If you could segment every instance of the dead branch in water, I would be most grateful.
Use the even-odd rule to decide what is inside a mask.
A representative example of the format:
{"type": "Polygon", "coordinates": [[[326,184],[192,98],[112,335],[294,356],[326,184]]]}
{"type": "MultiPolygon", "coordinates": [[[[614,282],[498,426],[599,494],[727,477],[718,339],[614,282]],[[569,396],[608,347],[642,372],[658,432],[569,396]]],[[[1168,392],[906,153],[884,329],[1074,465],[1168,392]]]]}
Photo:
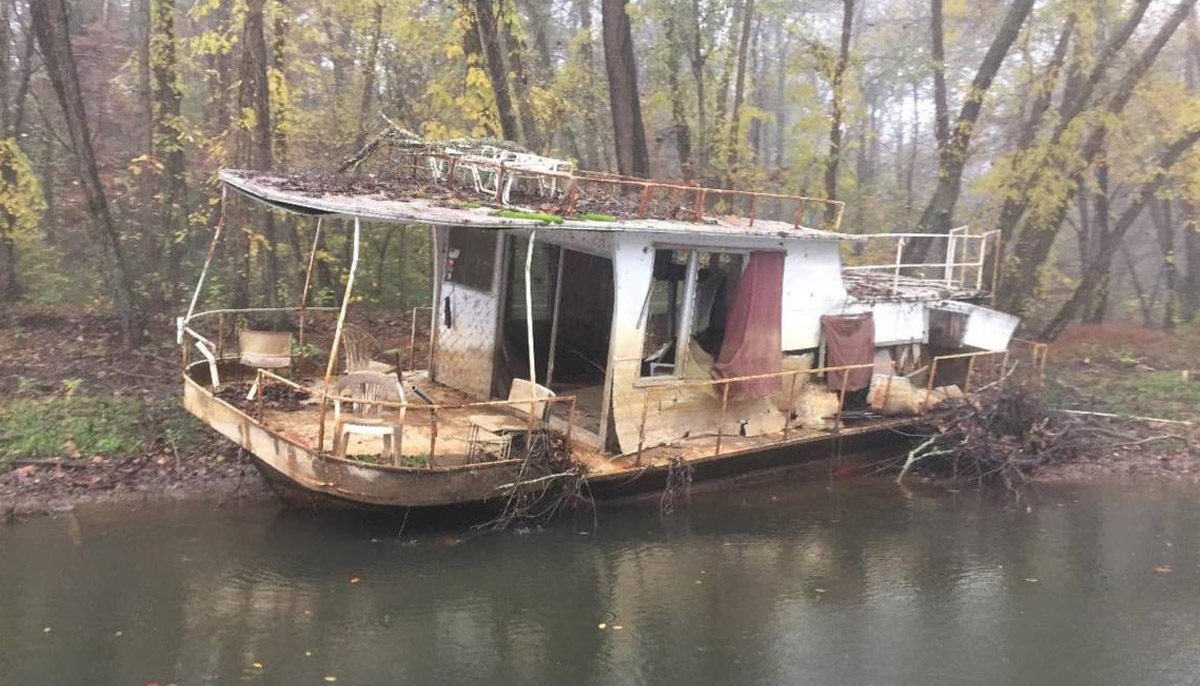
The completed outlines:
{"type": "Polygon", "coordinates": [[[930,477],[946,479],[953,483],[974,482],[978,485],[998,483],[1011,490],[1025,483],[1029,474],[1041,466],[1073,459],[1101,448],[1100,438],[1111,430],[1082,418],[1047,409],[1039,396],[1021,385],[1005,379],[1000,383],[970,396],[948,400],[933,408],[923,419],[924,439],[908,453],[885,464],[882,468],[898,470],[897,481],[914,471],[930,477]]]}

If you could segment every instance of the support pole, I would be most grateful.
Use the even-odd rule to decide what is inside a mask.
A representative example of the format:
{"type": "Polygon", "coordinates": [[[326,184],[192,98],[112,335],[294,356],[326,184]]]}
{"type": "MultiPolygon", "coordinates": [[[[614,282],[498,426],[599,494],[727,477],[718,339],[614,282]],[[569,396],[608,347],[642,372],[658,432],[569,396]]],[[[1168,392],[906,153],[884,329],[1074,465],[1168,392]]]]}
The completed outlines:
{"type": "Polygon", "coordinates": [[[216,249],[226,220],[226,214],[227,186],[222,186],[219,216],[212,240],[206,254],[205,260],[186,314],[182,319],[177,321],[177,343],[183,345],[183,328],[187,325],[194,313],[196,305],[210,266],[214,258],[216,249]]]}
{"type": "Polygon", "coordinates": [[[565,249],[559,246],[559,257],[556,278],[549,347],[545,386],[549,387],[552,383],[558,336],[558,327],[560,314],[561,292],[564,266],[565,262],[565,249]]]}
{"type": "Polygon", "coordinates": [[[531,383],[536,384],[536,363],[534,341],[532,294],[530,275],[536,234],[536,229],[530,233],[528,241],[526,258],[524,270],[525,288],[525,301],[527,329],[529,368],[529,379],[531,383]]]}
{"type": "Polygon", "coordinates": [[[337,321],[329,358],[324,377],[321,397],[317,448],[319,452],[323,452],[323,444],[329,387],[337,359],[347,310],[352,293],[359,256],[360,248],[361,223],[359,218],[355,216],[352,250],[352,258],[342,302],[337,321]]]}
{"type": "Polygon", "coordinates": [[[307,299],[310,288],[312,274],[315,262],[316,254],[321,239],[322,225],[322,219],[320,216],[317,220],[312,249],[310,253],[300,304],[299,341],[299,345],[303,348],[305,340],[307,299]]]}

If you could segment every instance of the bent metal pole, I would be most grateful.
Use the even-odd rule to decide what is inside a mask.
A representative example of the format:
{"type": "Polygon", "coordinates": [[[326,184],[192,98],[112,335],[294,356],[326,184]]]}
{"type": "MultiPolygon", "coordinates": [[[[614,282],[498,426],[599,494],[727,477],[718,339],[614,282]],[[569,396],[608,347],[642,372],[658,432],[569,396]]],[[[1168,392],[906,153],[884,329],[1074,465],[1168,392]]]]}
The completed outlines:
{"type": "Polygon", "coordinates": [[[351,298],[359,256],[361,225],[360,218],[356,216],[354,220],[354,226],[352,250],[352,257],[342,302],[339,312],[329,358],[325,372],[320,404],[318,438],[317,447],[318,453],[323,454],[324,450],[325,419],[327,407],[327,401],[332,374],[335,367],[343,330],[347,309],[351,298]]]}
{"type": "Polygon", "coordinates": [[[189,305],[186,315],[182,318],[177,320],[177,344],[183,344],[183,332],[193,314],[208,271],[214,256],[225,222],[226,203],[228,186],[223,184],[221,194],[219,216],[212,240],[206,254],[205,260],[189,305]]]}
{"type": "Polygon", "coordinates": [[[299,340],[299,344],[303,349],[305,338],[307,301],[310,288],[312,274],[319,244],[320,245],[322,226],[322,217],[318,217],[314,237],[313,244],[308,263],[300,304],[299,340]]]}
{"type": "Polygon", "coordinates": [[[534,229],[529,236],[524,272],[525,302],[527,329],[529,368],[529,379],[532,384],[536,384],[536,371],[532,300],[531,277],[531,269],[536,233],[534,229]]]}

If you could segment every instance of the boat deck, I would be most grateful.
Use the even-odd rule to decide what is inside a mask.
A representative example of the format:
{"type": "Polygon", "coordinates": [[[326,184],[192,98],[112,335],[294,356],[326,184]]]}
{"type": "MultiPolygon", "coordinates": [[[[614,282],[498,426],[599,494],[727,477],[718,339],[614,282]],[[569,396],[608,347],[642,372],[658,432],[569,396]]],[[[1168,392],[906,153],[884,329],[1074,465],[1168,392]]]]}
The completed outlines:
{"type": "MultiPolygon", "coordinates": [[[[572,431],[572,458],[594,477],[618,477],[623,474],[634,475],[650,469],[665,469],[678,457],[691,463],[790,445],[809,445],[828,440],[832,456],[836,454],[838,438],[908,424],[912,418],[877,418],[856,420],[836,431],[797,428],[749,437],[730,435],[699,435],[617,456],[600,450],[596,434],[586,428],[594,419],[588,416],[591,409],[581,397],[577,405],[576,424],[572,431]]],[[[414,382],[443,409],[437,411],[435,440],[434,414],[412,403],[403,421],[399,448],[401,466],[418,467],[425,466],[448,467],[498,459],[501,437],[484,428],[504,424],[513,427],[513,435],[520,435],[525,424],[521,415],[502,405],[455,408],[478,401],[461,392],[420,378],[406,377],[406,385],[414,382]]],[[[279,403],[264,402],[261,424],[271,431],[304,447],[315,448],[320,436],[320,413],[315,399],[307,399],[286,407],[279,403]]],[[[381,437],[351,434],[347,447],[347,457],[371,464],[382,462],[383,441],[381,437]]],[[[551,413],[548,423],[551,430],[566,433],[566,405],[551,413]]],[[[333,412],[327,411],[322,451],[333,452],[333,412]]],[[[317,392],[321,383],[312,379],[303,384],[317,392]]]]}

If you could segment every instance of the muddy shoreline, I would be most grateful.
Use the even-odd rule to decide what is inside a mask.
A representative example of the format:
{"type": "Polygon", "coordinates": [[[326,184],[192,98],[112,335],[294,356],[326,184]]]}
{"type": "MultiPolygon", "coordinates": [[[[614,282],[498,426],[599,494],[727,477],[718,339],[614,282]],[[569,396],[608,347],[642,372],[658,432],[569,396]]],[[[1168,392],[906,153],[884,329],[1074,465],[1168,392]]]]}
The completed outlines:
{"type": "MultiPolygon", "coordinates": [[[[186,467],[156,463],[138,466],[121,478],[113,479],[114,466],[101,463],[68,466],[45,464],[23,466],[0,476],[0,521],[64,513],[80,507],[98,506],[127,508],[133,510],[148,506],[184,504],[282,504],[245,455],[231,459],[196,458],[186,467]]],[[[1189,454],[1162,456],[1121,454],[1114,456],[1081,459],[1042,467],[1029,476],[1027,487],[1092,483],[1106,481],[1200,484],[1200,456],[1189,454]]],[[[974,488],[971,484],[954,484],[918,475],[910,475],[905,483],[958,490],[974,488]]],[[[852,474],[855,470],[845,470],[848,478],[884,481],[895,480],[892,474],[852,474]]],[[[982,490],[1004,490],[999,486],[982,486],[982,490]]],[[[798,467],[811,472],[818,463],[798,467]]],[[[824,478],[813,474],[805,478],[817,479],[824,478]]],[[[715,488],[711,483],[704,490],[715,488]]]]}

